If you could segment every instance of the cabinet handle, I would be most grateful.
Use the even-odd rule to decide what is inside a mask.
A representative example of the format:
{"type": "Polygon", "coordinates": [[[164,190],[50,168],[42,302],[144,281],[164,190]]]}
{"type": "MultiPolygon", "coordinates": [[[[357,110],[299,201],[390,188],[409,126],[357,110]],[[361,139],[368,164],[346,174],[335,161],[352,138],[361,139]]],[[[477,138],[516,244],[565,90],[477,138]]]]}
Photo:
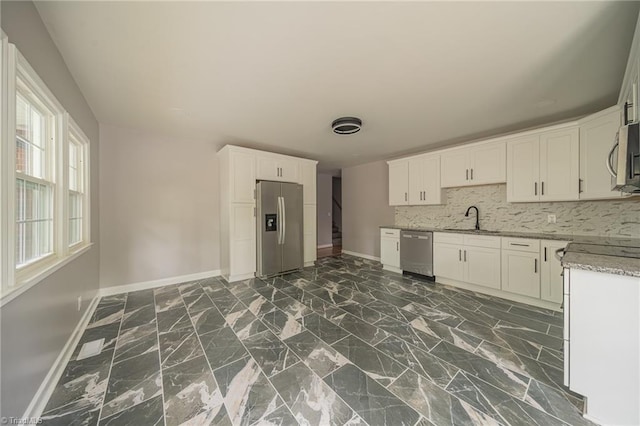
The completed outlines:
{"type": "Polygon", "coordinates": [[[544,183],[542,180],[541,185],[541,195],[544,195],[544,183]]]}
{"type": "Polygon", "coordinates": [[[471,176],[471,180],[473,180],[473,168],[471,168],[470,171],[471,171],[470,176],[471,176]]]}
{"type": "Polygon", "coordinates": [[[469,180],[469,171],[470,170],[466,169],[466,180],[469,180]]]}
{"type": "Polygon", "coordinates": [[[407,194],[405,191],[405,201],[407,201],[407,194]]]}
{"type": "Polygon", "coordinates": [[[582,179],[578,179],[578,192],[581,193],[583,192],[582,187],[582,179]]]}
{"type": "Polygon", "coordinates": [[[537,273],[538,266],[537,265],[538,261],[537,263],[537,259],[538,258],[534,259],[534,273],[537,273]]]}
{"type": "Polygon", "coordinates": [[[459,249],[459,261],[462,261],[462,251],[463,250],[459,249]]]}
{"type": "Polygon", "coordinates": [[[397,242],[397,251],[399,251],[399,242],[397,242]]]}
{"type": "Polygon", "coordinates": [[[530,247],[530,244],[516,243],[510,243],[510,245],[515,246],[530,247]]]}
{"type": "Polygon", "coordinates": [[[467,260],[467,253],[465,249],[464,251],[464,262],[468,261],[467,260]]]}
{"type": "Polygon", "coordinates": [[[544,261],[547,262],[547,247],[544,247],[544,261]]]}
{"type": "Polygon", "coordinates": [[[537,192],[537,182],[534,182],[534,195],[538,195],[537,192]]]}

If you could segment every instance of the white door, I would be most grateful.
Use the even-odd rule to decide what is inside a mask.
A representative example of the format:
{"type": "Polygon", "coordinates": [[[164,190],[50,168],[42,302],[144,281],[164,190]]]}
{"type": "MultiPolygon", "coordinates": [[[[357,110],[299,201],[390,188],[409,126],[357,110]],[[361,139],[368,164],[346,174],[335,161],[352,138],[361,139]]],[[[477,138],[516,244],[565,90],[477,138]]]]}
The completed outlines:
{"type": "Polygon", "coordinates": [[[259,155],[257,158],[257,166],[256,175],[258,180],[270,180],[275,181],[279,180],[278,164],[276,156],[270,155],[259,155]]]}
{"type": "Polygon", "coordinates": [[[293,159],[289,159],[285,157],[280,157],[277,162],[277,167],[278,180],[285,182],[298,182],[299,176],[299,162],[293,159]]]}
{"type": "Polygon", "coordinates": [[[408,185],[409,161],[401,161],[397,162],[389,163],[389,206],[404,205],[408,205],[408,185]]]}
{"type": "Polygon", "coordinates": [[[579,199],[579,128],[571,128],[558,131],[541,133],[540,138],[540,201],[554,201],[575,200],[579,199]]]}
{"type": "Polygon", "coordinates": [[[255,199],[256,180],[255,163],[255,155],[244,152],[232,152],[230,154],[230,175],[231,202],[240,203],[253,203],[255,199]]]}
{"type": "Polygon", "coordinates": [[[569,243],[560,241],[541,241],[541,282],[540,286],[541,294],[541,299],[561,304],[563,296],[563,269],[561,263],[555,256],[555,251],[564,248],[569,243]]]}
{"type": "Polygon", "coordinates": [[[583,122],[580,126],[579,148],[580,156],[580,191],[579,198],[587,200],[621,198],[621,192],[612,190],[612,179],[606,166],[609,152],[614,143],[616,133],[620,125],[620,117],[618,108],[609,113],[594,119],[583,122]]]}
{"type": "Polygon", "coordinates": [[[440,166],[440,156],[427,156],[422,158],[421,163],[422,174],[423,204],[441,204],[441,200],[442,192],[440,180],[441,179],[440,166]]]}
{"type": "Polygon", "coordinates": [[[538,188],[540,160],[539,155],[539,138],[536,134],[528,137],[507,141],[507,202],[514,202],[537,201],[540,193],[538,188]]]}
{"type": "Polygon", "coordinates": [[[424,173],[423,166],[423,157],[417,157],[409,160],[408,163],[408,200],[409,205],[422,205],[427,203],[424,196],[423,173],[424,173]]]}
{"type": "Polygon", "coordinates": [[[441,187],[458,187],[470,184],[469,178],[468,155],[468,150],[456,150],[456,151],[445,153],[441,155],[441,187]]]}
{"type": "Polygon", "coordinates": [[[523,252],[508,250],[502,250],[502,290],[535,298],[540,298],[540,264],[539,253],[523,252]]]}
{"type": "Polygon", "coordinates": [[[465,276],[464,281],[483,286],[497,289],[501,289],[501,253],[500,249],[494,248],[488,248],[464,246],[463,259],[465,263],[465,276]]]}
{"type": "Polygon", "coordinates": [[[505,142],[498,142],[477,147],[470,150],[470,174],[469,172],[470,182],[475,185],[506,182],[506,146],[505,142]]]}
{"type": "Polygon", "coordinates": [[[303,185],[303,204],[317,204],[317,197],[316,193],[317,189],[316,178],[317,174],[316,169],[316,164],[309,162],[302,162],[300,165],[300,176],[298,182],[303,185]]]}
{"type": "Polygon", "coordinates": [[[381,237],[381,263],[384,265],[393,267],[400,268],[400,257],[399,238],[381,237]]]}
{"type": "Polygon", "coordinates": [[[462,255],[463,248],[460,246],[441,243],[436,243],[434,246],[433,257],[434,275],[437,277],[447,278],[460,281],[464,281],[464,265],[462,255]]]}

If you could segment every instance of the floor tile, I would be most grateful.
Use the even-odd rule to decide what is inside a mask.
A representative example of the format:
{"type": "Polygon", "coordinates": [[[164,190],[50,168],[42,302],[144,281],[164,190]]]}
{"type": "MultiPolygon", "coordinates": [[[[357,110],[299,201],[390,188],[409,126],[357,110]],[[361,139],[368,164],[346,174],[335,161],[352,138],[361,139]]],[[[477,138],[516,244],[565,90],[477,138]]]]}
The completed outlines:
{"type": "Polygon", "coordinates": [[[159,342],[162,368],[167,368],[197,357],[204,355],[196,333],[193,328],[187,328],[183,329],[159,334],[159,342]]]}
{"type": "Polygon", "coordinates": [[[403,402],[365,373],[352,364],[347,364],[329,375],[324,380],[362,419],[372,426],[385,426],[389,425],[400,426],[413,426],[420,418],[420,414],[403,402]]]}
{"type": "Polygon", "coordinates": [[[233,330],[241,340],[243,340],[253,335],[267,330],[267,327],[252,313],[247,309],[234,312],[227,314],[225,318],[226,322],[233,330]]]}
{"type": "Polygon", "coordinates": [[[162,396],[158,395],[118,413],[100,420],[100,426],[136,426],[140,425],[159,426],[164,425],[164,417],[162,396]]]}
{"type": "Polygon", "coordinates": [[[267,330],[249,337],[243,341],[244,345],[261,368],[264,373],[269,377],[282,371],[288,368],[301,360],[289,348],[289,347],[270,331],[267,330]]]}
{"type": "Polygon", "coordinates": [[[335,349],[308,331],[304,331],[285,340],[285,342],[297,356],[319,376],[323,377],[349,362],[344,356],[335,349]]]}
{"type": "Polygon", "coordinates": [[[300,320],[304,328],[310,331],[328,344],[331,344],[349,334],[349,332],[338,326],[320,315],[314,313],[304,317],[300,320]]]}
{"type": "Polygon", "coordinates": [[[212,369],[215,370],[223,366],[245,357],[250,356],[241,341],[237,337],[233,331],[228,326],[200,336],[199,335],[203,349],[212,369]]]}
{"type": "Polygon", "coordinates": [[[151,323],[127,329],[121,331],[116,344],[114,363],[120,362],[126,359],[130,358],[150,352],[154,352],[158,350],[158,341],[157,328],[155,323],[151,323]]]}
{"type": "Polygon", "coordinates": [[[385,339],[389,334],[381,328],[370,324],[350,314],[346,314],[339,322],[339,326],[368,343],[374,345],[385,339]]]}
{"type": "Polygon", "coordinates": [[[192,314],[191,319],[198,334],[204,334],[224,327],[226,324],[225,318],[221,315],[216,307],[211,307],[192,314]]]}
{"type": "Polygon", "coordinates": [[[276,308],[274,310],[267,313],[261,318],[264,325],[268,328],[282,340],[286,339],[303,331],[303,327],[298,320],[294,317],[283,312],[276,308]]]}
{"type": "Polygon", "coordinates": [[[192,323],[190,318],[184,305],[183,304],[173,309],[158,312],[156,316],[157,318],[157,326],[160,333],[179,330],[192,327],[192,323]]]}
{"type": "Polygon", "coordinates": [[[472,353],[478,345],[482,342],[482,340],[469,334],[465,333],[460,330],[453,328],[435,321],[432,321],[421,317],[414,320],[409,324],[415,329],[439,339],[444,340],[472,353]]]}

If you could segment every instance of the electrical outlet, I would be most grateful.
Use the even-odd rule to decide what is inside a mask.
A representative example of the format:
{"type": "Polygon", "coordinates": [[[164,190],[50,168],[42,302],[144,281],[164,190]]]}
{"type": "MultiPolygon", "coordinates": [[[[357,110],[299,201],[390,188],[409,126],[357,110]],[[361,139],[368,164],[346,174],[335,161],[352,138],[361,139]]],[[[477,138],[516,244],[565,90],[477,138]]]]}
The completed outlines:
{"type": "Polygon", "coordinates": [[[81,310],[82,300],[82,296],[78,296],[77,301],[77,310],[79,311],[81,310]]]}
{"type": "Polygon", "coordinates": [[[548,214],[547,220],[548,218],[548,223],[556,223],[556,215],[554,214],[548,214]]]}

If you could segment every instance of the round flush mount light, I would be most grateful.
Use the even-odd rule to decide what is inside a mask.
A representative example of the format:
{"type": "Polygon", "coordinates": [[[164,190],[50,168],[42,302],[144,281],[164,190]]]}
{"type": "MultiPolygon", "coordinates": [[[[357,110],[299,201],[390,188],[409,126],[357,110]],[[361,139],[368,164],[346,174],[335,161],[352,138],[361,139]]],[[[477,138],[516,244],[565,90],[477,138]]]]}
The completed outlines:
{"type": "Polygon", "coordinates": [[[332,126],[333,132],[337,134],[343,135],[347,135],[356,133],[361,130],[362,122],[359,118],[353,117],[343,117],[337,119],[333,121],[332,126]]]}

